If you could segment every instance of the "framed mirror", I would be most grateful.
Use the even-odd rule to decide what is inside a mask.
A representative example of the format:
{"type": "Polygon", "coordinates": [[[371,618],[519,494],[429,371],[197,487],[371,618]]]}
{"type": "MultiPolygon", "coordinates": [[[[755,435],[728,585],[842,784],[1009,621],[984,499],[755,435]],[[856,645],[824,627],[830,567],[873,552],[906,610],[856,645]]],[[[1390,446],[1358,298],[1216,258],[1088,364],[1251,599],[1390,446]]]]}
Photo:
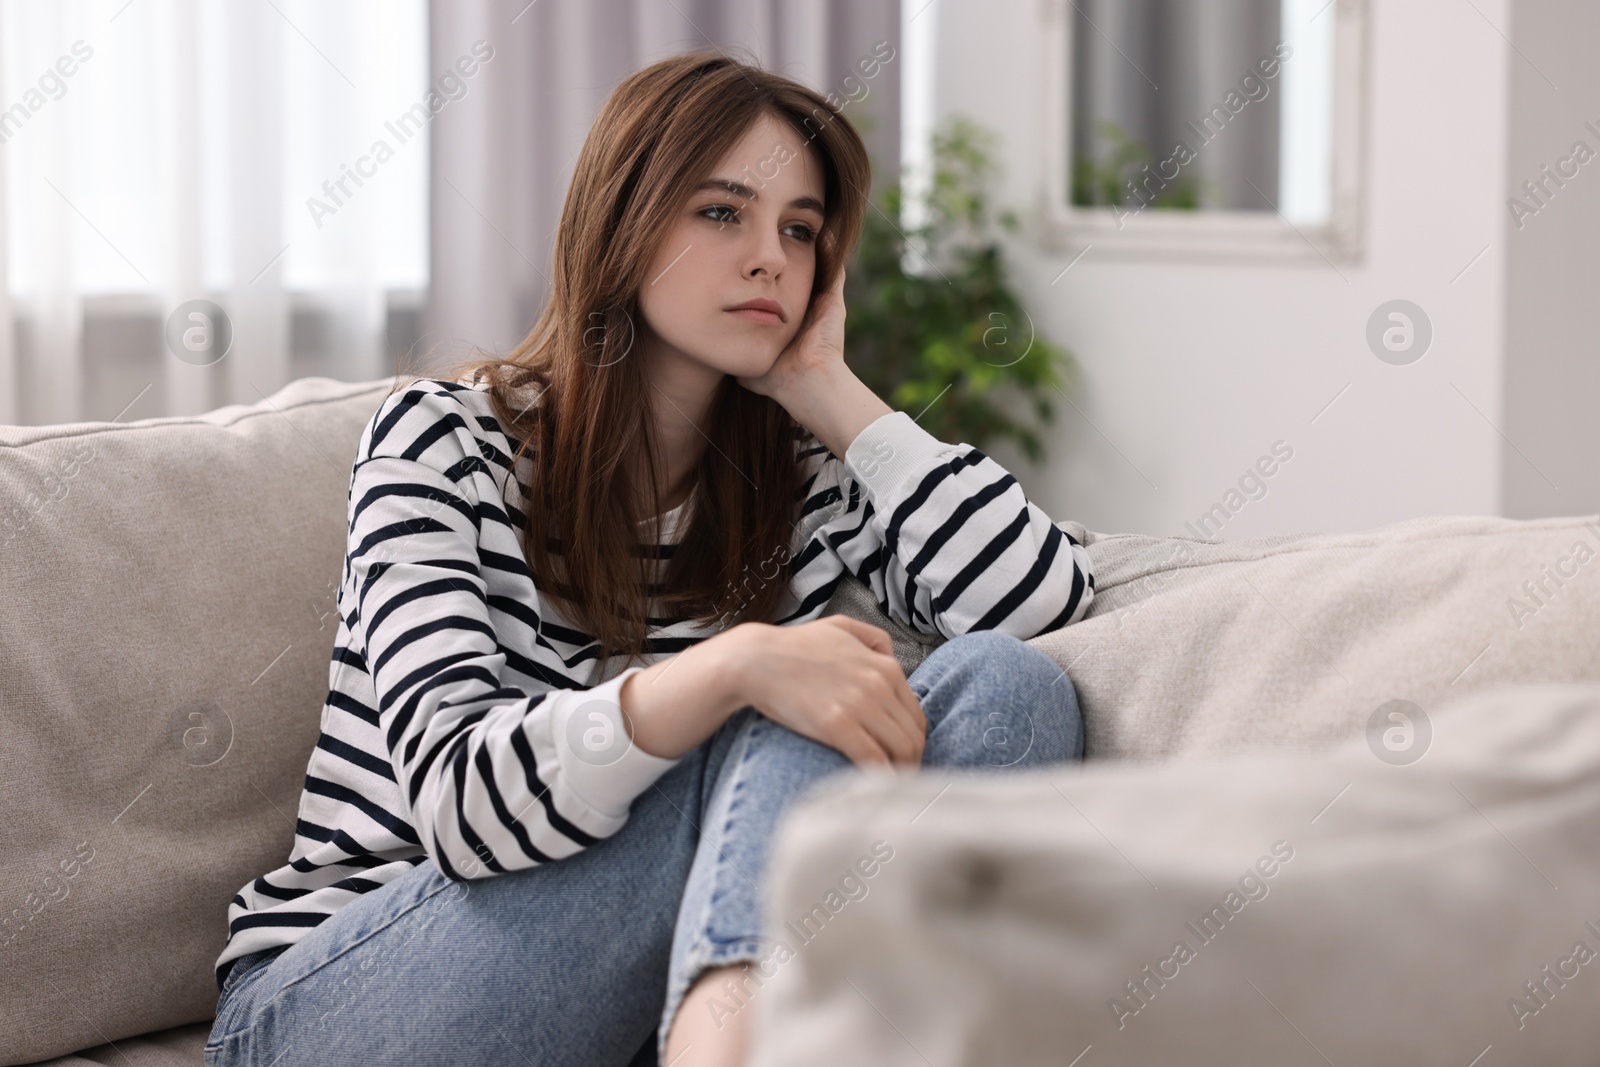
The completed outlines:
{"type": "Polygon", "coordinates": [[[1044,159],[1041,240],[1056,248],[1144,254],[1356,260],[1361,254],[1361,185],[1365,87],[1366,0],[1044,0],[1044,159]]]}

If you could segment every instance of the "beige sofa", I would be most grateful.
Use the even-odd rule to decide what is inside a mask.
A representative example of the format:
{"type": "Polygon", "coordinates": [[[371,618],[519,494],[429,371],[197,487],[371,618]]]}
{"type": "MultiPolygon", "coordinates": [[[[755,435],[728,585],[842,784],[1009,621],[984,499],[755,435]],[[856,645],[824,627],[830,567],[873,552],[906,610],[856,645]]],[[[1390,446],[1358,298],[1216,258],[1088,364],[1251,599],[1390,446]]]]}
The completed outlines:
{"type": "MultiPolygon", "coordinates": [[[[0,586],[7,596],[0,636],[0,773],[6,782],[0,860],[0,1063],[198,1064],[217,998],[212,974],[232,893],[288,855],[305,762],[316,740],[335,627],[349,469],[360,432],[392,383],[301,378],[262,402],[186,417],[0,430],[0,586]]],[[[1122,769],[1121,757],[1159,759],[1251,749],[1272,762],[1361,732],[1378,703],[1402,696],[1431,711],[1457,695],[1484,693],[1506,682],[1598,682],[1594,636],[1600,632],[1600,563],[1588,563],[1512,630],[1504,603],[1582,540],[1600,546],[1600,533],[1580,519],[1445,518],[1408,523],[1356,535],[1222,543],[1093,534],[1069,522],[1096,560],[1100,591],[1089,620],[1033,642],[1069,670],[1087,714],[1090,759],[1125,774],[1133,792],[1175,781],[1166,762],[1122,769]]],[[[846,583],[832,606],[889,628],[903,666],[912,669],[931,647],[878,614],[859,586],[846,583]]],[[[953,788],[915,821],[918,829],[948,827],[980,783],[953,788]]],[[[787,858],[782,893],[796,893],[808,865],[787,858]]],[[[938,1045],[921,1050],[939,1063],[980,1062],[938,1045]]],[[[1218,791],[1230,804],[1262,803],[1265,795],[1218,791]]],[[[1051,963],[1068,974],[1083,962],[1067,954],[1051,963]]],[[[831,962],[819,951],[801,955],[805,967],[831,962]]],[[[809,1018],[817,1002],[800,1000],[793,1018],[809,1018]]],[[[1036,803],[1018,776],[1017,805],[1036,803]]],[[[819,810],[818,831],[838,828],[819,810]]]]}

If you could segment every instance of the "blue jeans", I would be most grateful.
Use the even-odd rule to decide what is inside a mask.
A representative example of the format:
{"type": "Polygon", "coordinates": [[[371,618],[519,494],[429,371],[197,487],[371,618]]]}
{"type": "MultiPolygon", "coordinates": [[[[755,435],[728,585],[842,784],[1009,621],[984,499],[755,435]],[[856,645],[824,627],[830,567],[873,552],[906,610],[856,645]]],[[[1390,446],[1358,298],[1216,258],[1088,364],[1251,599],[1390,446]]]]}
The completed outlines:
{"type": "MultiPolygon", "coordinates": [[[[566,860],[478,880],[452,881],[431,860],[346,904],[293,945],[243,956],[227,974],[204,1055],[208,1067],[243,1065],[469,1063],[654,1067],[683,995],[705,968],[770,958],[761,909],[767,845],[781,811],[823,779],[854,766],[840,753],[791,731],[745,706],[634,801],[623,829],[566,860]]],[[[998,631],[979,631],[951,639],[933,650],[908,679],[929,722],[923,766],[1028,767],[1082,758],[1083,731],[1074,689],[1063,671],[1042,652],[998,631]]]]}

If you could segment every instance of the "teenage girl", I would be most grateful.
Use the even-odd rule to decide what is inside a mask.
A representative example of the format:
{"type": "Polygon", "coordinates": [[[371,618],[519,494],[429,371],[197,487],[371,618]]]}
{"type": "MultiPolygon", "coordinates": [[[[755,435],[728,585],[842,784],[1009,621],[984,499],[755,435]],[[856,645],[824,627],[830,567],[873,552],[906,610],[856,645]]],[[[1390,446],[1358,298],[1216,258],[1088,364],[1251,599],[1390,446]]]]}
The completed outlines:
{"type": "Polygon", "coordinates": [[[752,65],[702,51],[666,59],[628,77],[607,99],[580,153],[555,240],[550,299],[530,336],[509,355],[395,388],[363,430],[349,484],[347,543],[329,688],[288,862],[239,889],[216,972],[220,995],[207,1064],[366,1064],[711,1065],[743,1062],[758,987],[747,969],[789,959],[765,932],[760,885],[777,816],[804,791],[848,767],[1029,767],[1081,758],[1084,737],[1071,681],[1026,639],[1082,618],[1094,593],[1085,549],[1026,498],[1012,475],[972,445],[943,443],[865,388],[844,361],[843,265],[859,237],[871,177],[864,147],[852,125],[813,90],[752,65]],[[839,581],[861,581],[887,615],[943,641],[907,679],[885,630],[824,610],[839,581]]]}

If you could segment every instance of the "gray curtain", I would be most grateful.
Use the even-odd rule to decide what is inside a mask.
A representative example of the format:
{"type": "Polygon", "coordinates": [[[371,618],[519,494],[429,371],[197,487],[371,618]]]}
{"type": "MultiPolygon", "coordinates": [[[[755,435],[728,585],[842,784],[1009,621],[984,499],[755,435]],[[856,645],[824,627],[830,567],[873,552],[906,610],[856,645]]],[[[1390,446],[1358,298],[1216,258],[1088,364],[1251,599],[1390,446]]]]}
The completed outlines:
{"type": "Polygon", "coordinates": [[[1179,140],[1197,154],[1179,173],[1198,176],[1202,207],[1266,210],[1276,208],[1278,197],[1279,109],[1281,76],[1262,80],[1255,65],[1281,41],[1280,0],[1073,0],[1072,94],[1072,158],[1106,158],[1112,146],[1099,135],[1099,122],[1106,118],[1125,128],[1158,161],[1168,158],[1179,140]],[[1214,119],[1208,128],[1202,120],[1253,72],[1265,90],[1251,85],[1246,104],[1224,122],[1214,119]]]}
{"type": "Polygon", "coordinates": [[[527,334],[546,298],[551,243],[578,151],[602,102],[617,82],[633,71],[667,55],[704,47],[741,48],[736,54],[846,101],[843,112],[861,129],[873,159],[875,187],[899,160],[900,0],[808,0],[804,4],[774,0],[545,0],[433,0],[430,13],[430,70],[436,79],[482,40],[495,52],[466,80],[466,93],[444,107],[431,121],[430,290],[418,352],[402,368],[413,373],[469,355],[472,344],[503,354],[527,334]],[[895,59],[864,84],[858,66],[882,40],[895,48],[895,59]]]}

